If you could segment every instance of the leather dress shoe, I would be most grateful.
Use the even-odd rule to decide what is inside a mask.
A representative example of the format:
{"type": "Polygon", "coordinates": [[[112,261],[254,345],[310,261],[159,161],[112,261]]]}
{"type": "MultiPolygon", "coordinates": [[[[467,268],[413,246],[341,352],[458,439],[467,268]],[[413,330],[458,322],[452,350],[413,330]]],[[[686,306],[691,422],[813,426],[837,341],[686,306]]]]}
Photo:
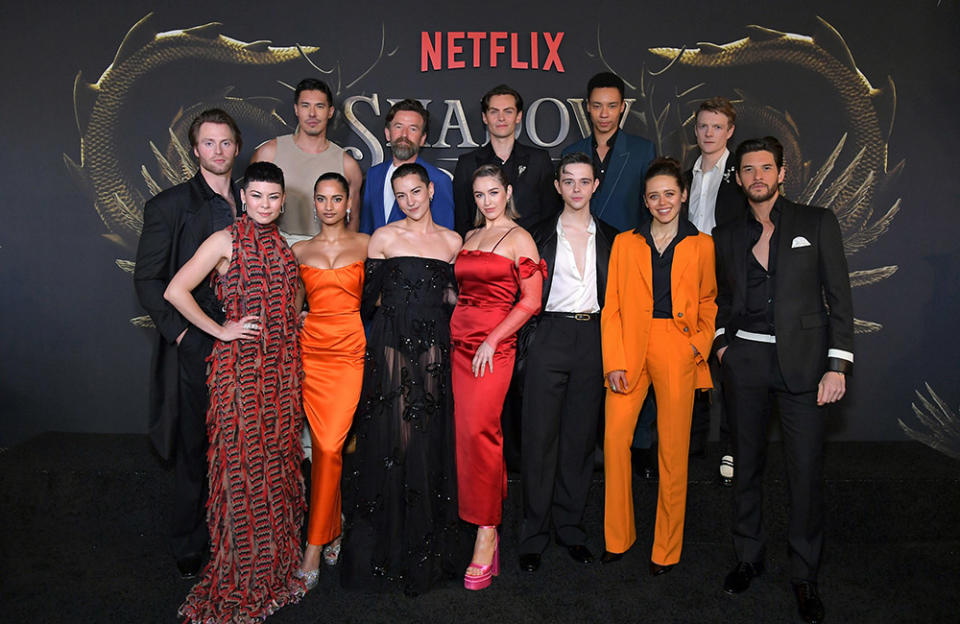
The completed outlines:
{"type": "Polygon", "coordinates": [[[200,571],[202,560],[202,556],[199,554],[193,554],[181,558],[176,561],[177,568],[182,579],[191,579],[196,577],[200,571]]]}
{"type": "Polygon", "coordinates": [[[571,558],[580,563],[589,564],[593,562],[594,558],[593,554],[583,545],[568,545],[566,547],[571,558]]]}
{"type": "Polygon", "coordinates": [[[724,583],[724,591],[730,594],[738,594],[748,589],[752,579],[759,576],[762,572],[764,567],[762,562],[753,563],[743,562],[739,562],[735,568],[726,576],[724,583]]]}
{"type": "Polygon", "coordinates": [[[806,624],[819,624],[824,620],[825,614],[825,610],[823,604],[818,595],[816,583],[802,581],[802,582],[792,582],[793,589],[797,602],[799,616],[806,624]]]}
{"type": "Polygon", "coordinates": [[[675,564],[667,565],[661,565],[651,561],[650,564],[650,574],[653,576],[658,576],[663,575],[671,571],[675,566],[675,564]]]}
{"type": "Polygon", "coordinates": [[[605,550],[600,559],[602,564],[606,564],[618,561],[623,558],[624,554],[622,553],[615,553],[605,550]]]}
{"type": "Polygon", "coordinates": [[[537,571],[541,563],[541,555],[538,553],[524,553],[519,556],[519,566],[522,571],[529,572],[533,572],[537,571]]]}

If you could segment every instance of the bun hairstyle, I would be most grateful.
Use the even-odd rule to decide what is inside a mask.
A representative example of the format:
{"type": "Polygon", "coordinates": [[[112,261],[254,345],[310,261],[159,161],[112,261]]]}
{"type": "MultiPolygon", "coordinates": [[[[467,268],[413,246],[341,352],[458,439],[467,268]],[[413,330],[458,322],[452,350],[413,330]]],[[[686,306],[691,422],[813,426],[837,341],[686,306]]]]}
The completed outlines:
{"type": "Polygon", "coordinates": [[[335,181],[341,186],[345,197],[349,198],[349,184],[344,176],[336,172],[326,172],[319,176],[314,185],[313,189],[315,195],[317,188],[321,182],[330,181],[335,181]]]}
{"type": "MultiPolygon", "coordinates": [[[[474,172],[471,179],[471,188],[478,178],[483,177],[492,177],[498,180],[505,190],[510,185],[502,168],[496,165],[490,164],[480,166],[474,172]]],[[[514,220],[518,219],[520,215],[516,208],[512,195],[508,200],[505,212],[506,216],[514,220]]],[[[478,207],[475,214],[474,225],[479,226],[484,225],[485,217],[478,207]]]]}

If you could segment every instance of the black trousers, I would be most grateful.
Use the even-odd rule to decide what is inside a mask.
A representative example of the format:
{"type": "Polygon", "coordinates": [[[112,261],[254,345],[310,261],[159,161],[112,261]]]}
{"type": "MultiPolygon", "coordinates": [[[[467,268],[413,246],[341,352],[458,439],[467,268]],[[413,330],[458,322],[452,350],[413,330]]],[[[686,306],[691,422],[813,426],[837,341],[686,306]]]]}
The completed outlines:
{"type": "Polygon", "coordinates": [[[557,540],[566,545],[584,545],[587,535],[582,525],[585,506],[594,468],[594,455],[604,392],[599,320],[585,321],[552,317],[541,317],[528,353],[523,399],[521,474],[523,485],[524,516],[521,530],[519,550],[521,554],[542,552],[549,541],[551,520],[556,532],[557,540]]]}
{"type": "Polygon", "coordinates": [[[171,548],[175,558],[180,559],[206,552],[209,540],[205,509],[208,491],[206,418],[209,394],[207,386],[206,359],[212,349],[214,338],[191,326],[178,347],[179,380],[178,399],[178,423],[175,453],[175,467],[171,523],[171,548]]]}
{"type": "Polygon", "coordinates": [[[711,421],[714,417],[719,418],[719,438],[722,455],[730,454],[731,444],[728,417],[724,406],[722,374],[721,369],[715,354],[711,353],[708,362],[713,383],[713,388],[706,390],[698,390],[695,395],[691,431],[690,453],[703,451],[709,438],[711,421]]]}
{"type": "Polygon", "coordinates": [[[823,542],[823,510],[822,479],[823,447],[826,410],[816,404],[817,391],[794,393],[787,389],[778,364],[776,345],[734,338],[724,354],[722,365],[725,400],[730,416],[736,466],[734,489],[733,541],[738,561],[754,563],[763,560],[766,540],[762,521],[763,477],[768,439],[767,434],[772,402],[776,400],[782,432],[789,501],[788,541],[791,579],[816,582],[823,542]]]}

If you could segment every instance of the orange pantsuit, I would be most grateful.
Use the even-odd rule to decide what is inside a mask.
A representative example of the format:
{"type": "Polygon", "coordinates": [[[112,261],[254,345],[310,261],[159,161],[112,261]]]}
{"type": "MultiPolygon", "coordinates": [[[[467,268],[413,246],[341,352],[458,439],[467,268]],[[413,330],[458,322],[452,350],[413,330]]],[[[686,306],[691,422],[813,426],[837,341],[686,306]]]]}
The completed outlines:
{"type": "Polygon", "coordinates": [[[312,463],[307,543],[321,547],[341,534],[341,495],[342,451],[361,393],[366,342],[359,311],[364,274],[364,262],[359,262],[333,269],[320,269],[301,264],[301,278],[304,284],[309,304],[309,312],[303,324],[300,335],[304,375],[302,387],[303,403],[312,438],[312,463]]]}
{"type": "Polygon", "coordinates": [[[689,235],[677,242],[669,275],[673,318],[653,319],[653,286],[651,250],[643,235],[630,231],[619,234],[612,247],[605,301],[601,316],[604,375],[620,370],[626,370],[627,393],[606,393],[604,447],[605,497],[604,537],[606,550],[622,554],[637,540],[633,505],[630,448],[638,414],[652,382],[656,394],[660,477],[655,533],[651,561],[662,566],[678,563],[682,546],[686,496],[689,437],[695,389],[712,387],[707,359],[714,336],[716,283],[713,240],[706,234],[689,235]]]}

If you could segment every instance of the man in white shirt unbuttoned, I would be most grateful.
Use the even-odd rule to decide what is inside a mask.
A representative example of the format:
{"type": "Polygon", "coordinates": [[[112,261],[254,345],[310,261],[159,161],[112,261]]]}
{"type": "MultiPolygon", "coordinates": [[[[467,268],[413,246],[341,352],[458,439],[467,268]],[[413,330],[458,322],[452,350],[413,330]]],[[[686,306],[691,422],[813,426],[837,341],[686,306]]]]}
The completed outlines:
{"type": "Polygon", "coordinates": [[[593,459],[604,392],[599,313],[603,305],[610,252],[617,229],[591,215],[591,199],[598,183],[592,158],[583,152],[564,155],[557,170],[555,186],[565,205],[560,215],[548,217],[530,229],[548,269],[542,296],[543,311],[533,322],[535,333],[527,346],[524,366],[521,453],[521,476],[524,486],[524,514],[519,546],[521,570],[534,573],[540,566],[541,555],[549,543],[551,524],[557,540],[575,561],[586,564],[593,561],[582,520],[594,467],[593,459]]]}

